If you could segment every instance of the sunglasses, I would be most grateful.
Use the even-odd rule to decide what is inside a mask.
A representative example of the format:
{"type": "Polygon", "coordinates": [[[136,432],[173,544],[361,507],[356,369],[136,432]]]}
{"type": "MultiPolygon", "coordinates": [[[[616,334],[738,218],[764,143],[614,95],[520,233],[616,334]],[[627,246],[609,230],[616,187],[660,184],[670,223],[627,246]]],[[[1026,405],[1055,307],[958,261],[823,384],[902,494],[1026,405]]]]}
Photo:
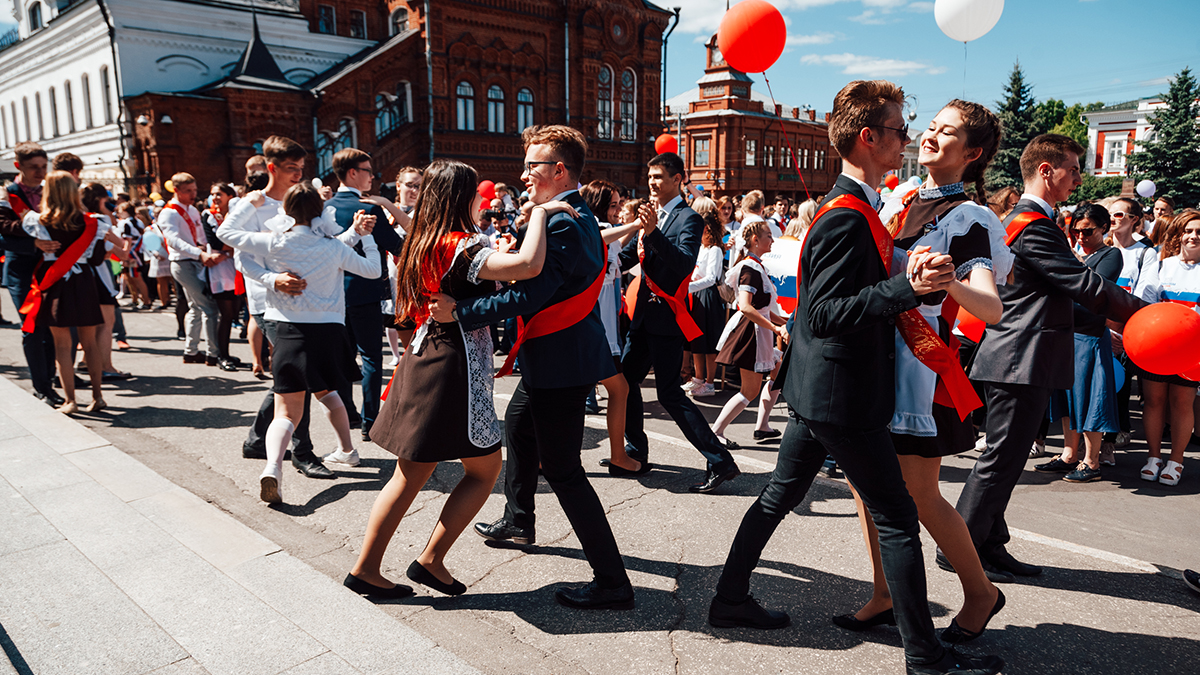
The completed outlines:
{"type": "Polygon", "coordinates": [[[1097,228],[1084,228],[1080,229],[1072,229],[1072,232],[1084,237],[1088,237],[1092,236],[1095,232],[1097,228]]]}
{"type": "Polygon", "coordinates": [[[1129,215],[1124,212],[1113,212],[1109,215],[1113,218],[1122,219],[1129,215]]]}

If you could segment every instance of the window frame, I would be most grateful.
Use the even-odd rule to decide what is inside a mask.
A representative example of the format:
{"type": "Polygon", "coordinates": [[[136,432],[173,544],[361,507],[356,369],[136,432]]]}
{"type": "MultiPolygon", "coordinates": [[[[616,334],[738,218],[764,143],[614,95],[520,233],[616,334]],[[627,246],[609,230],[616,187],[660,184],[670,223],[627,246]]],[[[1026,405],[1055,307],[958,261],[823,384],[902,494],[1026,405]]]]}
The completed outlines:
{"type": "Polygon", "coordinates": [[[613,96],[615,75],[613,69],[607,65],[602,65],[596,79],[597,104],[596,113],[598,122],[597,127],[597,138],[603,140],[613,140],[614,136],[613,109],[613,96]],[[602,79],[606,73],[608,77],[607,83],[602,79]]]}
{"type": "Polygon", "coordinates": [[[367,21],[367,16],[365,12],[361,10],[351,9],[349,12],[349,36],[353,39],[368,39],[367,21]],[[355,35],[357,29],[361,31],[361,35],[355,35]]]}
{"type": "Polygon", "coordinates": [[[408,12],[407,8],[399,7],[392,12],[389,16],[389,37],[397,35],[407,29],[408,17],[408,12]],[[399,26],[399,20],[403,16],[404,27],[402,31],[399,26]]]}
{"type": "Polygon", "coordinates": [[[698,166],[708,167],[710,160],[711,136],[705,136],[703,137],[697,137],[693,138],[693,162],[694,166],[698,166]]]}
{"type": "Polygon", "coordinates": [[[455,95],[456,123],[455,127],[456,131],[475,131],[475,110],[474,87],[468,80],[461,80],[456,84],[455,95]],[[464,86],[470,91],[464,92],[464,86]]]}
{"type": "Polygon", "coordinates": [[[757,159],[757,143],[756,139],[746,139],[745,148],[745,167],[755,167],[757,159]]]}
{"type": "Polygon", "coordinates": [[[525,129],[534,125],[534,104],[535,98],[532,90],[528,87],[521,87],[517,93],[517,133],[522,133],[525,129]],[[528,94],[528,100],[522,100],[522,94],[528,94]]]}
{"type": "Polygon", "coordinates": [[[620,123],[620,141],[625,142],[636,142],[637,113],[636,108],[637,76],[632,68],[625,68],[621,75],[621,80],[618,84],[620,88],[618,111],[620,123]],[[626,75],[630,75],[631,81],[627,87],[624,80],[626,75]]]}
{"type": "Polygon", "coordinates": [[[90,96],[90,82],[88,74],[84,73],[81,77],[82,93],[85,117],[85,128],[89,129],[94,128],[94,120],[90,96]]]}
{"type": "Polygon", "coordinates": [[[486,92],[487,110],[487,124],[489,133],[505,133],[505,100],[506,96],[502,87],[498,84],[493,84],[488,87],[486,92]],[[498,97],[494,96],[498,93],[498,97]]]}
{"type": "Polygon", "coordinates": [[[335,6],[327,4],[318,4],[317,21],[316,32],[322,34],[333,35],[337,35],[337,23],[336,10],[335,6]],[[330,24],[327,30],[322,30],[324,18],[321,11],[328,8],[330,24]]]}

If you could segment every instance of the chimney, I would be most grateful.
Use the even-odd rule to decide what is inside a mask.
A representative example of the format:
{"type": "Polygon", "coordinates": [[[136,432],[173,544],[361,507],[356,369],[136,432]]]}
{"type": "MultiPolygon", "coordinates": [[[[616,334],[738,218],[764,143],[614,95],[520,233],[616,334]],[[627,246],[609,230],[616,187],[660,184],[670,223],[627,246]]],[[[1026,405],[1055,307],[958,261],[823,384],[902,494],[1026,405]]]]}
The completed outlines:
{"type": "MultiPolygon", "coordinates": [[[[816,117],[816,113],[815,109],[810,109],[806,112],[808,113],[808,117],[810,121],[815,121],[816,117]]],[[[828,117],[827,115],[826,121],[828,121],[828,117]]]]}
{"type": "Polygon", "coordinates": [[[799,118],[799,108],[792,107],[792,116],[795,120],[799,118]]]}
{"type": "Polygon", "coordinates": [[[782,105],[777,103],[775,105],[775,116],[780,117],[782,116],[782,105]]]}
{"type": "MultiPolygon", "coordinates": [[[[826,112],[828,113],[825,113],[824,119],[826,123],[829,123],[831,119],[831,112],[826,112]]],[[[814,114],[815,116],[815,112],[814,110],[814,114]]]]}

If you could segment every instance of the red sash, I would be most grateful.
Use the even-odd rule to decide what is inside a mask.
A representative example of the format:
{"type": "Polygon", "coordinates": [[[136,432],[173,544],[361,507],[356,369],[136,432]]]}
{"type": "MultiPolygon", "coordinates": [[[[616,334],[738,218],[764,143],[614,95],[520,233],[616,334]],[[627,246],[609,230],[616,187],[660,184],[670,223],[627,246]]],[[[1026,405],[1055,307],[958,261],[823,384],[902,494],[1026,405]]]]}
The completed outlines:
{"type": "Polygon", "coordinates": [[[18,219],[22,218],[27,211],[37,208],[28,203],[23,188],[22,190],[18,184],[14,183],[10,185],[6,191],[9,197],[8,202],[10,207],[14,212],[18,219]]]}
{"type": "Polygon", "coordinates": [[[675,316],[676,321],[688,342],[692,341],[704,334],[691,316],[688,306],[688,290],[690,278],[684,278],[673,294],[669,294],[665,291],[649,276],[648,271],[644,264],[645,255],[641,240],[644,233],[639,231],[639,261],[642,265],[642,279],[652,293],[665,301],[675,316]]]}
{"type": "MultiPolygon", "coordinates": [[[[958,308],[957,313],[957,327],[962,334],[977,343],[981,340],[985,327],[984,322],[968,312],[964,309],[958,308]]],[[[1011,246],[1019,234],[1032,222],[1047,217],[1036,211],[1029,211],[1016,215],[1006,228],[1005,244],[1011,246]]]]}
{"type": "Polygon", "coordinates": [[[85,225],[82,233],[51,265],[49,269],[39,282],[35,275],[32,281],[31,287],[20,310],[25,316],[22,331],[29,334],[35,330],[37,317],[42,303],[44,292],[61,279],[79,260],[95,238],[98,222],[93,214],[84,214],[85,225]]]}
{"type": "MultiPolygon", "coordinates": [[[[962,420],[982,404],[963,370],[956,351],[944,342],[915,307],[896,316],[896,326],[906,344],[921,363],[933,370],[938,376],[934,401],[954,407],[962,420]]],[[[826,202],[813,218],[813,227],[826,212],[836,208],[850,208],[862,214],[867,220],[883,264],[890,275],[892,263],[893,239],[875,211],[863,201],[849,194],[844,194],[826,202]]],[[[801,276],[799,266],[796,279],[799,285],[801,276]]]]}
{"type": "MultiPolygon", "coordinates": [[[[174,211],[183,217],[189,228],[192,239],[192,244],[197,247],[201,246],[197,238],[197,224],[193,222],[188,213],[187,208],[180,205],[174,202],[169,202],[165,207],[174,211]]],[[[164,245],[169,250],[169,246],[164,236],[164,245]]]]}

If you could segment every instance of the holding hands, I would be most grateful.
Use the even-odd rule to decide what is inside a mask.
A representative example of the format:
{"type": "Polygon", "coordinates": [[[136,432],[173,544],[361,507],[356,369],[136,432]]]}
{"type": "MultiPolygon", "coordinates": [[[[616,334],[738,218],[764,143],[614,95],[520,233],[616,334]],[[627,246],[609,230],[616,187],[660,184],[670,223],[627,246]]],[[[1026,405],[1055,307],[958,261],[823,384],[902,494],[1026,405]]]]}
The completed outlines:
{"type": "Polygon", "coordinates": [[[354,216],[352,226],[361,238],[371,234],[375,225],[376,220],[376,216],[372,215],[368,215],[364,210],[358,210],[354,216]]]}
{"type": "Polygon", "coordinates": [[[946,290],[955,280],[955,270],[952,257],[945,254],[933,252],[929,246],[919,246],[911,252],[908,259],[907,276],[916,296],[920,296],[946,290]]]}

